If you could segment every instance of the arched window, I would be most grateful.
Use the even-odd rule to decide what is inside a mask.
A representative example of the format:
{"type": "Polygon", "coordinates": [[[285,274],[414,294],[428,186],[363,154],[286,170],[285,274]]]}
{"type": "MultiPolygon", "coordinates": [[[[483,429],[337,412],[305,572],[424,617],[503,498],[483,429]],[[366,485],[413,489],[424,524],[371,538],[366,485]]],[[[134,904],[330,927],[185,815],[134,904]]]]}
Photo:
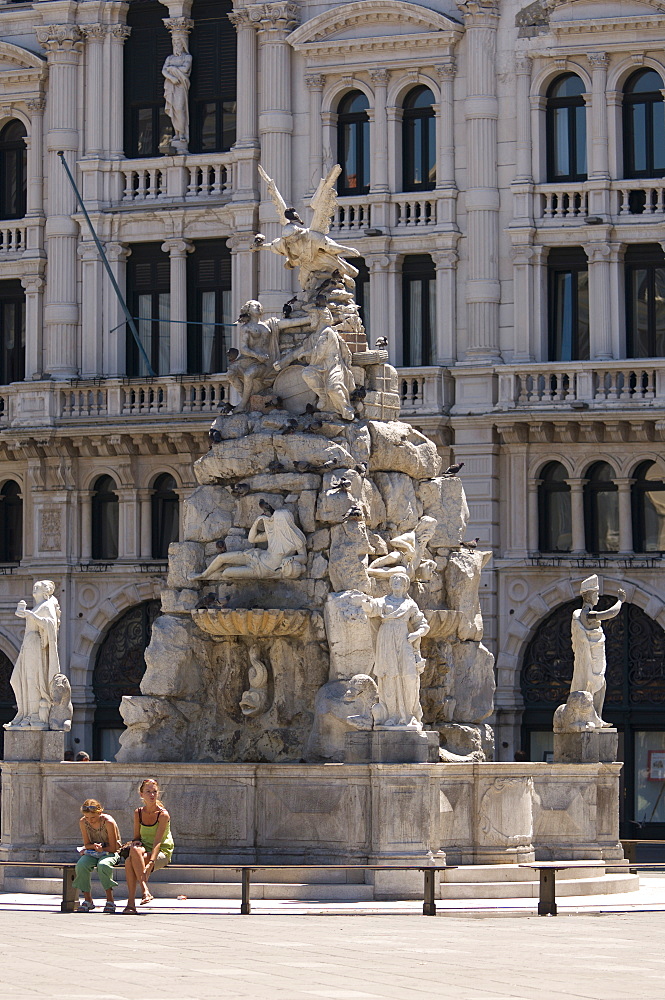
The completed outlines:
{"type": "Polygon", "coordinates": [[[339,104],[337,129],[338,143],[338,161],[343,168],[338,183],[338,193],[343,196],[365,194],[370,190],[370,138],[368,110],[369,102],[362,92],[355,90],[345,96],[339,104]]]}
{"type": "Polygon", "coordinates": [[[647,461],[640,464],[635,471],[632,489],[633,547],[636,552],[665,552],[665,482],[652,461],[647,461]]]}
{"type": "Polygon", "coordinates": [[[408,93],[405,99],[403,109],[403,191],[433,190],[436,183],[436,129],[434,109],[434,96],[431,90],[424,86],[419,86],[408,93]]]}
{"type": "Polygon", "coordinates": [[[549,88],[547,94],[547,173],[549,182],[587,180],[586,140],[586,108],[584,100],[584,85],[581,79],[574,74],[567,74],[556,79],[549,88]]]}
{"type": "MultiPolygon", "coordinates": [[[[663,782],[652,780],[649,764],[650,751],[665,751],[665,631],[636,604],[624,603],[618,616],[602,625],[606,636],[607,688],[603,717],[619,729],[625,791],[621,804],[621,836],[635,836],[635,823],[646,824],[645,837],[660,838],[665,830],[665,795],[659,795],[663,782]]],[[[522,723],[522,744],[533,761],[547,760],[553,746],[552,721],[555,709],[567,700],[573,673],[573,656],[571,638],[571,620],[573,611],[581,607],[581,599],[577,598],[558,607],[540,622],[525,651],[521,673],[521,690],[525,707],[522,723]]],[[[604,610],[616,601],[613,596],[605,595],[600,598],[597,610],[604,610]]],[[[590,571],[580,568],[579,580],[590,571]]]]}
{"type": "Polygon", "coordinates": [[[570,488],[566,481],[568,474],[564,466],[557,462],[549,462],[541,472],[538,494],[539,504],[539,551],[544,552],[567,552],[571,550],[572,540],[572,529],[570,488]]]}
{"type": "Polygon", "coordinates": [[[170,474],[161,474],[155,481],[151,500],[152,512],[152,558],[157,559],[167,559],[169,544],[178,540],[179,534],[179,503],[176,488],[176,482],[170,474]]]}
{"type": "Polygon", "coordinates": [[[114,560],[118,557],[119,511],[117,494],[115,492],[116,485],[113,479],[107,475],[102,475],[95,481],[92,499],[92,558],[102,560],[114,560]]]}
{"type": "Polygon", "coordinates": [[[660,244],[637,244],[627,248],[624,261],[626,284],[626,310],[627,356],[634,358],[665,357],[665,255],[660,244]]]}
{"type": "Polygon", "coordinates": [[[407,367],[427,366],[435,364],[436,356],[436,275],[434,263],[429,255],[410,255],[405,257],[402,269],[403,295],[403,365],[407,367]]]}
{"type": "Polygon", "coordinates": [[[93,690],[96,704],[94,720],[93,755],[96,759],[113,760],[119,747],[119,738],[125,727],[119,709],[122,696],[140,696],[140,684],[146,668],[144,653],[149,643],[153,622],[160,612],[160,600],[151,600],[138,605],[127,611],[110,626],[98,650],[93,675],[93,690]]]}
{"type": "Polygon", "coordinates": [[[619,523],[618,490],[613,480],[613,471],[610,465],[604,462],[598,462],[591,466],[587,473],[587,482],[584,488],[584,502],[586,545],[587,551],[594,554],[619,551],[619,523]]]}
{"type": "Polygon", "coordinates": [[[27,148],[25,141],[26,130],[23,124],[17,120],[10,120],[0,132],[0,219],[14,219],[24,217],[26,212],[27,148]]]}
{"type": "Polygon", "coordinates": [[[625,178],[651,178],[665,176],[665,112],[662,92],[663,82],[658,73],[650,69],[642,69],[632,74],[625,85],[623,97],[624,172],[625,178]]]}
{"type": "Polygon", "coordinates": [[[10,480],[5,483],[0,491],[0,562],[19,563],[22,557],[23,505],[19,485],[15,482],[10,480]]]}

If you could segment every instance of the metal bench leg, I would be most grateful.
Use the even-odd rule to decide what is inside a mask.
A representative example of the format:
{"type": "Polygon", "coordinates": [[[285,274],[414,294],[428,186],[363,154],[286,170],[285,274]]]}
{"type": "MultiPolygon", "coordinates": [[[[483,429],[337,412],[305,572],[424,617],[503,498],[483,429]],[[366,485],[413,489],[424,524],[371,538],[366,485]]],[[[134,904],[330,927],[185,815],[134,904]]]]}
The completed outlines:
{"type": "Polygon", "coordinates": [[[250,891],[251,883],[251,868],[242,868],[242,889],[241,914],[246,915],[251,913],[250,891]]]}
{"type": "Polygon", "coordinates": [[[78,893],[73,884],[75,876],[75,865],[63,865],[61,912],[66,913],[73,913],[77,908],[77,903],[78,893]]]}
{"type": "Polygon", "coordinates": [[[424,892],[423,915],[429,915],[436,916],[437,910],[435,900],[435,870],[424,869],[424,892]]]}
{"type": "Polygon", "coordinates": [[[555,870],[540,869],[540,873],[538,915],[557,915],[557,907],[555,899],[555,870]]]}

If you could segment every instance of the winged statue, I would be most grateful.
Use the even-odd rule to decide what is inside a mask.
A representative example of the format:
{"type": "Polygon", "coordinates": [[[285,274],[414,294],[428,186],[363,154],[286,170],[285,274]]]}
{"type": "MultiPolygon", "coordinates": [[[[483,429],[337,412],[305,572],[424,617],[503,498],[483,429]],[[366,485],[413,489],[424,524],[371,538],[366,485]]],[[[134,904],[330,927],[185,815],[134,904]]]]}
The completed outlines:
{"type": "Polygon", "coordinates": [[[256,234],[252,250],[268,249],[286,258],[285,266],[289,268],[299,268],[299,281],[304,291],[309,291],[336,272],[340,275],[355,278],[359,271],[345,260],[346,256],[359,256],[359,250],[338,244],[328,236],[331,221],[337,204],[336,181],[341,171],[339,164],[333,166],[326,177],[322,178],[310,203],[313,213],[311,224],[308,229],[297,212],[286,204],[275,183],[260,165],[258,169],[267,186],[283,228],[282,235],[268,244],[264,235],[256,234]]]}

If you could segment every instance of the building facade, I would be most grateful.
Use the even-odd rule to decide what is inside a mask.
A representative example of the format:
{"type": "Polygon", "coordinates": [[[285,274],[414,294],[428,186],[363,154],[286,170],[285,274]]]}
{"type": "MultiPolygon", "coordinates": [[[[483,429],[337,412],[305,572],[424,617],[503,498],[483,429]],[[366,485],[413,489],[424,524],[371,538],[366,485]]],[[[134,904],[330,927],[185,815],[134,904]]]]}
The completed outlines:
{"type": "Polygon", "coordinates": [[[652,766],[665,746],[665,598],[661,574],[665,540],[665,101],[665,5],[659,0],[535,0],[462,0],[244,3],[240,0],[5,0],[0,6],[0,710],[12,716],[8,677],[22,637],[14,606],[38,576],[56,580],[63,608],[61,656],[72,678],[78,744],[110,757],[117,737],[119,695],[135,690],[183,498],[194,488],[191,460],[205,449],[207,426],[229,394],[224,372],[239,305],[258,296],[268,311],[280,315],[291,281],[278,256],[251,252],[254,233],[278,234],[277,216],[256,168],[259,162],[297,209],[304,212],[320,176],[337,161],[343,166],[332,236],[362,253],[357,292],[371,343],[384,336],[401,376],[402,414],[437,441],[444,457],[463,461],[471,530],[495,553],[484,577],[482,600],[487,642],[497,656],[496,755],[509,761],[521,746],[536,761],[548,754],[551,717],[572,670],[568,624],[581,579],[598,571],[609,597],[623,585],[629,600],[608,639],[608,717],[621,726],[626,767],[625,819],[661,833],[665,804],[652,766]],[[163,62],[184,47],[192,55],[186,103],[189,141],[175,136],[164,98],[163,62]],[[75,177],[142,342],[138,349],[61,161],[61,152],[75,177]]]}

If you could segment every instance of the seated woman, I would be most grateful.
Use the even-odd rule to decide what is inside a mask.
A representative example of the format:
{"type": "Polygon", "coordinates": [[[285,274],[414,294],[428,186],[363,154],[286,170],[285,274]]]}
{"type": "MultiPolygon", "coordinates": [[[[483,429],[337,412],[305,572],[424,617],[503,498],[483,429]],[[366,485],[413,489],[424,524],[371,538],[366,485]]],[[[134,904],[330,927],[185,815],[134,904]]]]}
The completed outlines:
{"type": "Polygon", "coordinates": [[[160,790],[156,779],[148,778],[140,782],[139,791],[143,805],[135,809],[133,839],[125,866],[128,889],[128,903],[122,913],[130,914],[137,912],[135,904],[136,884],[140,884],[142,895],[141,904],[145,905],[153,899],[147,884],[149,878],[153,871],[161,869],[169,864],[174,849],[174,845],[170,829],[170,817],[159,798],[160,790]]]}
{"type": "Polygon", "coordinates": [[[118,884],[113,877],[114,869],[119,857],[120,837],[117,823],[111,815],[104,812],[100,803],[94,799],[86,799],[81,808],[82,815],[79,821],[82,835],[84,852],[76,864],[76,872],[73,885],[83,893],[84,900],[79,906],[80,912],[88,912],[96,908],[91,893],[91,873],[96,868],[101,883],[106,893],[105,913],[114,913],[116,908],[113,896],[113,890],[118,884]]]}

